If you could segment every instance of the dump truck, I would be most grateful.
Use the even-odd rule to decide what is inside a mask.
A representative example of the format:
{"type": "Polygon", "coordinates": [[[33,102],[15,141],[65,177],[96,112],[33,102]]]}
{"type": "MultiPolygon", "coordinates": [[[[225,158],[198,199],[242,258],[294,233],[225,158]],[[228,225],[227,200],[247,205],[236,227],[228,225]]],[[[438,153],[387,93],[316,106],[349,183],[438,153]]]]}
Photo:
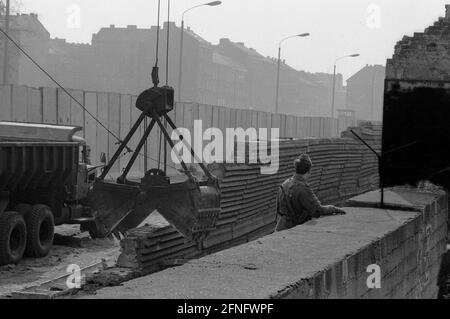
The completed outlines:
{"type": "Polygon", "coordinates": [[[89,153],[89,148],[85,140],[75,135],[82,127],[6,122],[0,122],[0,265],[17,263],[25,256],[37,258],[46,256],[52,247],[55,225],[81,223],[92,220],[93,213],[87,201],[89,191],[97,176],[97,167],[90,166],[89,153]]]}

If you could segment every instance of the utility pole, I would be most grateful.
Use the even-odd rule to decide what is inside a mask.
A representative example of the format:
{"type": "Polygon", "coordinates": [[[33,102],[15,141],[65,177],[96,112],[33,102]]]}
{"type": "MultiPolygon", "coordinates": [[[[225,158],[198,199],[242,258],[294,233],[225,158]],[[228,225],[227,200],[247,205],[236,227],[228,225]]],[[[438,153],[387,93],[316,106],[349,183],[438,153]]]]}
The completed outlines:
{"type": "Polygon", "coordinates": [[[275,114],[278,114],[279,110],[279,96],[280,78],[281,59],[281,46],[280,44],[278,52],[277,67],[277,74],[276,89],[276,93],[275,110],[275,114]]]}
{"type": "Polygon", "coordinates": [[[182,96],[182,84],[183,62],[183,49],[184,43],[185,21],[185,17],[186,13],[192,10],[200,7],[207,6],[213,7],[221,5],[223,3],[220,1],[213,1],[208,3],[197,5],[188,9],[183,12],[182,17],[181,28],[180,47],[179,68],[179,73],[178,86],[177,91],[178,89],[178,97],[177,102],[181,102],[182,96]]]}
{"type": "Polygon", "coordinates": [[[332,86],[332,105],[331,118],[333,119],[335,118],[334,113],[335,115],[335,101],[336,83],[336,71],[337,67],[335,62],[334,67],[333,79],[332,86]]]}
{"type": "MultiPolygon", "coordinates": [[[[3,85],[7,85],[8,83],[9,59],[9,40],[8,40],[5,35],[4,40],[4,49],[3,70],[3,85]]],[[[5,17],[5,31],[8,35],[10,32],[10,0],[6,0],[5,17]]]]}
{"type": "Polygon", "coordinates": [[[299,34],[287,37],[283,39],[279,42],[278,53],[277,69],[277,73],[276,90],[275,113],[278,114],[279,110],[279,95],[280,83],[281,55],[281,47],[284,41],[297,37],[309,37],[311,33],[302,33],[304,34],[299,34]]]}
{"type": "Polygon", "coordinates": [[[183,55],[184,35],[184,31],[185,27],[184,16],[181,23],[181,32],[180,45],[179,70],[178,89],[178,97],[177,102],[181,103],[181,91],[182,81],[183,61],[183,55]]]}
{"type": "Polygon", "coordinates": [[[351,54],[353,55],[349,55],[341,57],[335,60],[334,67],[333,79],[332,90],[332,101],[331,114],[331,118],[334,119],[335,117],[335,104],[336,86],[336,82],[337,70],[336,72],[337,66],[337,62],[343,59],[348,58],[355,58],[360,56],[360,54],[351,54]]]}
{"type": "Polygon", "coordinates": [[[371,103],[370,120],[373,121],[374,121],[374,107],[375,89],[375,65],[372,70],[372,77],[371,94],[371,103]]]}

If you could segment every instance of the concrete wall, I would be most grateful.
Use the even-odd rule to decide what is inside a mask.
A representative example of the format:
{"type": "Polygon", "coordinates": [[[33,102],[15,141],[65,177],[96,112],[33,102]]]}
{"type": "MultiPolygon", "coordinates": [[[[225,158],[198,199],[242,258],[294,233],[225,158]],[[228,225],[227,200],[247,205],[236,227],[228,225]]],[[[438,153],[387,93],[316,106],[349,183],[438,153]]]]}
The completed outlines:
{"type": "MultiPolygon", "coordinates": [[[[139,115],[138,111],[135,107],[136,96],[113,93],[107,93],[80,91],[71,91],[74,97],[85,105],[88,112],[84,111],[80,106],[69,98],[62,90],[51,88],[34,88],[23,86],[5,86],[0,88],[0,120],[68,125],[75,125],[83,127],[82,136],[86,138],[92,150],[91,155],[93,164],[99,163],[100,153],[105,152],[110,159],[117,148],[116,140],[105,131],[88,113],[93,114],[116,135],[123,139],[129,131],[139,115]]],[[[294,137],[298,138],[313,137],[336,137],[351,124],[346,120],[334,120],[327,118],[298,117],[257,111],[244,110],[192,103],[179,103],[171,116],[179,127],[184,127],[193,130],[194,120],[203,119],[203,128],[217,127],[222,129],[240,127],[246,129],[252,127],[257,128],[280,128],[280,137],[294,137]]],[[[155,165],[158,152],[159,132],[154,132],[151,136],[149,149],[150,155],[149,166],[155,165]]],[[[116,173],[126,165],[130,155],[126,155],[119,160],[119,164],[112,173],[116,173]]],[[[133,171],[143,171],[143,158],[140,157],[135,166],[133,171]]],[[[134,149],[138,142],[136,137],[130,145],[134,149]]]]}
{"type": "Polygon", "coordinates": [[[347,105],[347,109],[356,111],[356,117],[358,120],[371,121],[381,121],[383,114],[384,81],[385,79],[385,67],[381,65],[367,65],[347,80],[347,96],[346,101],[347,105]]]}
{"type": "Polygon", "coordinates": [[[390,298],[435,298],[438,292],[437,279],[441,258],[446,248],[448,213],[448,196],[442,191],[420,191],[413,189],[399,188],[386,192],[386,203],[390,206],[385,209],[369,208],[379,201],[379,192],[370,193],[354,199],[346,210],[347,215],[318,219],[284,232],[276,233],[248,244],[237,247],[173,268],[126,283],[120,287],[102,289],[92,298],[222,298],[226,299],[243,298],[390,298]],[[381,289],[369,289],[366,282],[371,274],[367,272],[368,265],[380,265],[381,289]]]}

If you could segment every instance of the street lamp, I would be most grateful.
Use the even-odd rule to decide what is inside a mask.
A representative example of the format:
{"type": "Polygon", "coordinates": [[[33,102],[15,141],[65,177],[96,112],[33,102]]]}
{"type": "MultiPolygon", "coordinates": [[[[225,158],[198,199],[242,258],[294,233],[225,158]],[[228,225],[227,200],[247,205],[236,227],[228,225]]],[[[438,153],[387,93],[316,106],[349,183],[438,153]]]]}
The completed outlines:
{"type": "Polygon", "coordinates": [[[353,54],[351,55],[347,55],[339,58],[335,60],[334,67],[333,81],[332,94],[332,107],[331,118],[334,118],[335,108],[335,100],[336,82],[336,74],[337,62],[340,60],[347,58],[353,58],[358,57],[361,55],[359,54],[353,54]]]}
{"type": "Polygon", "coordinates": [[[287,37],[281,40],[279,44],[278,53],[278,59],[277,74],[276,93],[276,102],[275,113],[278,114],[279,108],[279,94],[280,78],[281,58],[281,47],[282,45],[286,40],[298,37],[307,37],[311,35],[308,33],[302,33],[304,34],[299,34],[287,37]]]}
{"type": "Polygon", "coordinates": [[[185,14],[193,9],[205,6],[209,6],[211,7],[218,6],[222,4],[222,1],[213,1],[211,2],[202,4],[194,6],[184,11],[182,15],[181,31],[180,46],[180,52],[179,71],[178,92],[178,102],[182,101],[181,100],[182,79],[182,75],[183,67],[182,69],[183,61],[183,52],[184,38],[185,18],[185,14]]]}

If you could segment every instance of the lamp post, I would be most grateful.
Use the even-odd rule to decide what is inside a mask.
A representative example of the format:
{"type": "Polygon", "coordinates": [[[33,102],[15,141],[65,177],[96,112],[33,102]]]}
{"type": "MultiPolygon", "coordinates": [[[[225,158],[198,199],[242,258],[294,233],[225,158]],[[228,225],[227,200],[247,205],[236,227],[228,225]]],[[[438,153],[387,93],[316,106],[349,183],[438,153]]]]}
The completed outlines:
{"type": "Polygon", "coordinates": [[[333,79],[332,94],[332,105],[331,116],[332,120],[334,118],[335,108],[335,100],[336,82],[336,76],[337,62],[340,60],[347,58],[353,58],[358,57],[361,55],[359,54],[354,54],[350,55],[347,55],[339,58],[335,60],[334,67],[333,79]]]}
{"type": "Polygon", "coordinates": [[[307,37],[311,34],[307,33],[302,33],[304,34],[299,34],[287,37],[281,40],[279,44],[278,51],[278,58],[277,73],[276,92],[275,111],[277,115],[279,111],[279,96],[280,78],[281,58],[281,47],[282,45],[286,40],[298,37],[307,37]]]}
{"type": "Polygon", "coordinates": [[[214,1],[212,2],[206,3],[194,6],[184,11],[182,15],[181,29],[180,46],[180,51],[179,70],[178,91],[178,102],[182,101],[181,100],[182,83],[183,59],[183,51],[184,39],[185,17],[186,13],[196,8],[202,7],[205,6],[211,6],[209,7],[217,6],[222,4],[222,1],[214,1]]]}

